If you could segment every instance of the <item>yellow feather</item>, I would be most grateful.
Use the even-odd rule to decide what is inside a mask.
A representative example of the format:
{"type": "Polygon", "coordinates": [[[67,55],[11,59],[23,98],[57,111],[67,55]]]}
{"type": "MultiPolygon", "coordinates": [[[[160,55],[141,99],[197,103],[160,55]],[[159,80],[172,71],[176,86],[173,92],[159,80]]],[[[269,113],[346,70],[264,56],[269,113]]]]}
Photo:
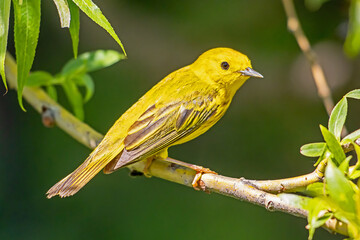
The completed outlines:
{"type": "Polygon", "coordinates": [[[204,53],[192,64],[171,73],[157,84],[142,97],[117,120],[107,133],[102,141],[84,162],[73,172],[53,186],[47,193],[48,198],[58,195],[64,197],[73,195],[94,177],[100,170],[104,168],[105,173],[110,173],[119,168],[155,155],[166,155],[168,147],[186,142],[198,136],[206,131],[218,121],[225,113],[235,93],[250,76],[257,77],[263,76],[251,69],[251,64],[246,55],[229,48],[215,48],[204,53]]]}

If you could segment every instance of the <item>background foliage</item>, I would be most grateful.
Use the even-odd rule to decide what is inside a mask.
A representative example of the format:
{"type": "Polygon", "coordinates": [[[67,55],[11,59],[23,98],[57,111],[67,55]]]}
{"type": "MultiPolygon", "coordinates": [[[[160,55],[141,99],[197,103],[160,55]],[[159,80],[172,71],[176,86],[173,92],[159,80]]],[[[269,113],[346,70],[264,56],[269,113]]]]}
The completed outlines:
{"type": "MultiPolygon", "coordinates": [[[[212,47],[227,46],[244,52],[252,59],[253,67],[266,77],[262,80],[252,79],[239,91],[226,115],[211,131],[189,143],[170,149],[170,157],[206,166],[224,175],[254,179],[271,179],[298,175],[312,171],[314,161],[299,154],[299,147],[305,143],[323,141],[317,124],[327,125],[328,118],[315,89],[306,60],[302,56],[293,37],[286,29],[286,21],[281,2],[260,1],[209,1],[205,2],[187,1],[108,1],[96,2],[110,21],[126,47],[129,58],[105,70],[91,73],[96,86],[94,96],[85,106],[85,121],[103,134],[125,110],[153,85],[167,74],[193,61],[199,54],[212,47]]],[[[272,236],[281,239],[307,239],[306,220],[279,213],[270,213],[259,207],[214,194],[209,195],[157,179],[129,178],[126,169],[107,176],[100,174],[85,188],[73,198],[47,200],[44,195],[47,189],[81,163],[90,151],[58,129],[47,129],[42,126],[39,115],[25,104],[27,114],[19,110],[15,91],[10,91],[0,102],[0,203],[1,208],[0,239],[74,239],[85,238],[164,239],[204,238],[215,239],[225,236],[229,239],[247,238],[262,239],[272,236]]],[[[359,87],[359,60],[346,58],[342,49],[345,39],[350,1],[328,1],[315,12],[306,8],[303,1],[298,1],[296,6],[305,31],[314,45],[328,77],[337,102],[347,91],[359,87]]],[[[46,71],[55,76],[73,55],[72,44],[67,30],[60,28],[56,9],[52,1],[43,1],[39,42],[32,70],[46,71]]],[[[81,13],[79,54],[100,48],[120,48],[113,39],[81,13]]],[[[359,127],[357,120],[360,114],[358,101],[349,100],[351,106],[347,122],[348,129],[353,130],[359,127]]],[[[340,239],[320,229],[315,233],[315,239],[340,239]]],[[[71,104],[67,104],[66,93],[58,87],[57,98],[71,110],[71,104]]],[[[10,23],[8,48],[14,55],[13,36],[14,28],[10,23]]]]}

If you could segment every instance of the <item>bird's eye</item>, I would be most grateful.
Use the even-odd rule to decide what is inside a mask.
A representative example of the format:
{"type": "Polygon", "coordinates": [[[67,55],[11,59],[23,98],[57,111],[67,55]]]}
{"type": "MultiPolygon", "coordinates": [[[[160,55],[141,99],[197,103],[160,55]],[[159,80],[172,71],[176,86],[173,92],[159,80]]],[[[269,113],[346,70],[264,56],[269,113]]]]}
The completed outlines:
{"type": "Polygon", "coordinates": [[[224,70],[228,70],[230,66],[228,63],[228,62],[225,61],[221,63],[221,68],[224,70]]]}

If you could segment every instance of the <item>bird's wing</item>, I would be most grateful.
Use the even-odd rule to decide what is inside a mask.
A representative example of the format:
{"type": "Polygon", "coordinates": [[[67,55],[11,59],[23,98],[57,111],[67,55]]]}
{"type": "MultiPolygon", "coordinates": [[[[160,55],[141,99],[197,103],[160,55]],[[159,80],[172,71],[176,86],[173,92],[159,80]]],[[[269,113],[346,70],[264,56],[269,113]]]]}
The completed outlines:
{"type": "Polygon", "coordinates": [[[153,155],[170,146],[197,130],[209,118],[216,113],[218,106],[212,95],[204,96],[190,94],[190,98],[186,100],[173,102],[166,104],[155,104],[149,107],[129,129],[128,134],[124,140],[124,149],[120,157],[114,166],[113,171],[119,168],[132,163],[149,156],[153,155]]]}
{"type": "MultiPolygon", "coordinates": [[[[189,75],[188,67],[185,67],[170,74],[156,85],[141,98],[118,119],[107,133],[101,142],[81,165],[71,173],[52,187],[47,193],[47,197],[50,198],[56,195],[63,197],[69,196],[74,194],[77,192],[88,182],[102,169],[109,166],[111,162],[116,162],[112,160],[118,159],[121,155],[124,148],[124,139],[128,134],[128,130],[131,125],[138,120],[140,115],[145,111],[152,99],[158,99],[162,97],[168,97],[168,96],[173,88],[172,86],[182,79],[192,79],[188,77],[183,77],[189,75]]],[[[186,84],[180,84],[184,88],[186,84]]]]}

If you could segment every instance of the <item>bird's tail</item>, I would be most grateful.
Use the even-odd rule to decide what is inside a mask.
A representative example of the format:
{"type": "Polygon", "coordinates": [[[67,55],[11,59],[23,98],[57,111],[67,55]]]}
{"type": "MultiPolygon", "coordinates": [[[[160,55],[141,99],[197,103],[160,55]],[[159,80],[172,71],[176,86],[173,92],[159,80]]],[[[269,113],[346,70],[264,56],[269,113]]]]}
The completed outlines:
{"type": "Polygon", "coordinates": [[[66,197],[74,195],[76,193],[85,185],[103,168],[115,157],[118,155],[122,148],[118,147],[114,152],[109,152],[109,149],[102,147],[100,142],[100,144],[80,166],[74,171],[56,184],[48,190],[47,195],[47,199],[57,195],[61,197],[66,197]]]}

